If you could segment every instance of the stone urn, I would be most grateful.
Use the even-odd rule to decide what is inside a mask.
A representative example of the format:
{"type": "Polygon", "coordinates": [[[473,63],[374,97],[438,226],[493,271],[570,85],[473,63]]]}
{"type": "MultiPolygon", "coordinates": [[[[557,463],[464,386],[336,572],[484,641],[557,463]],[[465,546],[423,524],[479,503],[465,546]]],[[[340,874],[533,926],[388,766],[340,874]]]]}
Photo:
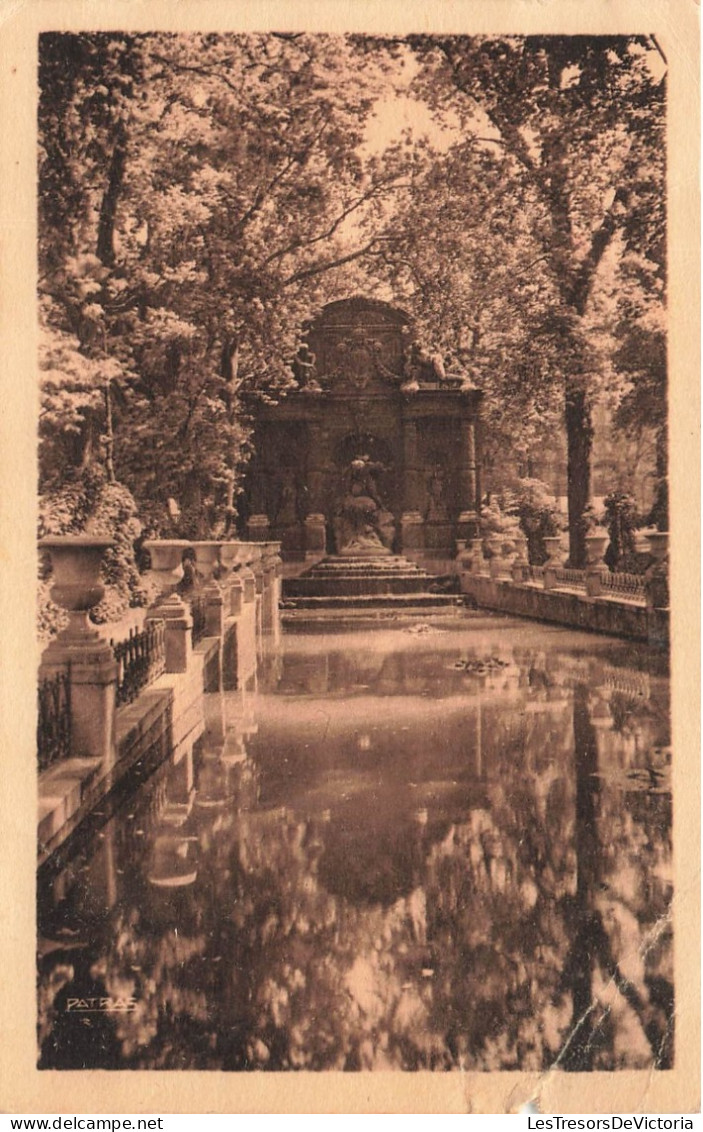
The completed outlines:
{"type": "Polygon", "coordinates": [[[233,540],[220,543],[220,564],[224,575],[229,575],[243,563],[244,559],[244,544],[240,541],[233,540]]]}
{"type": "Polygon", "coordinates": [[[151,568],[147,576],[155,581],[161,594],[167,594],[175,589],[183,576],[182,557],[185,550],[192,545],[188,540],[166,539],[164,540],[149,540],[144,542],[144,547],[149,553],[151,560],[151,568]]]}
{"type": "Polygon", "coordinates": [[[93,639],[98,635],[88,620],[89,611],[101,601],[106,591],[100,576],[105,551],[115,545],[114,540],[108,537],[85,535],[47,536],[39,541],[39,547],[50,553],[54,579],[50,593],[53,601],[69,613],[69,626],[59,634],[58,639],[68,640],[93,639]]]}
{"type": "Polygon", "coordinates": [[[485,560],[483,550],[483,539],[480,537],[471,538],[471,552],[472,568],[475,573],[481,573],[485,565],[485,560]]]}
{"type": "Polygon", "coordinates": [[[505,535],[502,540],[502,554],[505,559],[509,558],[516,553],[516,536],[512,535],[505,535]]]}
{"type": "Polygon", "coordinates": [[[609,534],[602,528],[597,528],[585,536],[585,540],[587,563],[588,566],[598,566],[603,564],[604,555],[609,541],[609,534]]]}
{"type": "Polygon", "coordinates": [[[647,536],[649,545],[649,551],[656,564],[664,561],[668,553],[669,541],[669,532],[658,532],[652,532],[647,536]]]}
{"type": "Polygon", "coordinates": [[[521,566],[529,566],[528,553],[528,539],[521,534],[514,537],[514,543],[516,551],[516,556],[514,561],[514,565],[521,566]]]}
{"type": "Polygon", "coordinates": [[[220,565],[220,548],[222,544],[219,540],[204,540],[191,542],[195,555],[196,567],[202,582],[207,584],[215,580],[215,575],[220,565]]]}
{"type": "Polygon", "coordinates": [[[553,567],[557,567],[561,566],[561,547],[562,541],[561,536],[546,536],[543,540],[548,557],[545,565],[553,567]]]}
{"type": "Polygon", "coordinates": [[[493,535],[488,538],[488,549],[490,552],[489,569],[491,577],[497,578],[500,574],[503,566],[502,559],[503,536],[499,535],[493,535]]]}

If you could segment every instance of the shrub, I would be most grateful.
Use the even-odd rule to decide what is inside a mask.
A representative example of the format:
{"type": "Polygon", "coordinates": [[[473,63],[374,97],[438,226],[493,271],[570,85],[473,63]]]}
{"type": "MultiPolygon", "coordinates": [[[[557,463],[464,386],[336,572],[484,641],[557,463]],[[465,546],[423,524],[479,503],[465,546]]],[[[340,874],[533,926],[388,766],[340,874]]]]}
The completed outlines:
{"type": "Polygon", "coordinates": [[[558,536],[564,530],[564,521],[558,506],[557,500],[544,482],[533,478],[525,478],[518,481],[515,493],[516,499],[516,509],[521,529],[528,541],[528,560],[533,565],[541,565],[547,561],[548,556],[544,541],[545,538],[558,536]]]}
{"type": "Polygon", "coordinates": [[[620,491],[613,491],[604,499],[605,517],[604,523],[610,537],[610,542],[604,557],[605,562],[611,570],[627,569],[628,563],[633,564],[636,558],[634,531],[639,524],[639,520],[635,500],[630,494],[620,491]]]}

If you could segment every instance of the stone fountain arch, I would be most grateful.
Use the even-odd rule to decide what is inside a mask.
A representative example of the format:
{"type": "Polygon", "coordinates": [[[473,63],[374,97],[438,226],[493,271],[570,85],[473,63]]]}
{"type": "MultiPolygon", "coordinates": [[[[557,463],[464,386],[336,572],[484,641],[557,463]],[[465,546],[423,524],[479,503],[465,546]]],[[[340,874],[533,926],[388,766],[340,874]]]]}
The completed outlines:
{"type": "Polygon", "coordinates": [[[255,456],[250,468],[244,497],[248,536],[281,540],[283,558],[310,562],[338,549],[334,525],[345,491],[344,475],[354,457],[366,455],[385,469],[378,472],[378,493],[391,518],[394,532],[392,548],[426,565],[435,564],[438,571],[455,556],[455,540],[473,537],[480,503],[478,464],[481,393],[464,374],[446,374],[440,361],[415,342],[408,315],[388,303],[356,296],[329,304],[306,328],[306,343],[294,365],[298,387],[275,404],[253,403],[255,456]]]}

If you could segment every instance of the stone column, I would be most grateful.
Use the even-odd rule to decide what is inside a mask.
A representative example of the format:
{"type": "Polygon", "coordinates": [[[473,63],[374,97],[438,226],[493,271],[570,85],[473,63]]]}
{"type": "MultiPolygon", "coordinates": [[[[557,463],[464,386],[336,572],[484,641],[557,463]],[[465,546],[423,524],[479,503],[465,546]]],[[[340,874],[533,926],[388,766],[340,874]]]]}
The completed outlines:
{"type": "Polygon", "coordinates": [[[88,613],[104,596],[104,587],[100,580],[100,570],[104,551],[115,545],[112,539],[86,536],[56,536],[42,539],[38,545],[51,554],[55,582],[51,590],[52,599],[69,613],[69,625],[47,646],[42,655],[39,673],[40,680],[70,669],[71,697],[71,753],[75,756],[113,760],[115,748],[115,717],[118,668],[111,646],[103,640],[88,620],[88,613]]]}
{"type": "Polygon", "coordinates": [[[459,489],[460,511],[458,518],[457,537],[471,539],[478,533],[477,495],[477,479],[475,426],[473,420],[463,418],[462,425],[459,465],[459,489]]]}
{"type": "Polygon", "coordinates": [[[226,616],[236,616],[240,613],[243,600],[243,584],[239,569],[241,560],[240,556],[242,544],[234,539],[220,545],[220,557],[221,569],[225,575],[224,584],[224,591],[226,595],[226,616]]]}
{"type": "Polygon", "coordinates": [[[319,511],[308,514],[304,522],[305,544],[305,555],[306,561],[317,561],[326,554],[326,534],[325,515],[319,511]]]}
{"type": "Polygon", "coordinates": [[[205,632],[207,636],[223,638],[224,634],[224,621],[226,616],[224,595],[220,586],[216,582],[212,582],[204,589],[205,613],[205,632]]]}
{"type": "Polygon", "coordinates": [[[167,673],[181,673],[187,671],[192,652],[192,635],[193,621],[189,608],[175,592],[157,604],[150,616],[165,622],[164,636],[165,656],[165,669],[167,673]]]}
{"type": "Polygon", "coordinates": [[[324,513],[325,477],[325,454],[323,450],[323,437],[319,422],[313,420],[308,422],[307,431],[307,469],[308,507],[311,514],[324,513]]]}
{"type": "Polygon", "coordinates": [[[416,419],[405,416],[402,421],[403,445],[403,512],[401,516],[401,546],[404,551],[422,550],[424,546],[424,535],[422,514],[420,509],[422,504],[422,489],[418,447],[418,425],[416,419]]]}

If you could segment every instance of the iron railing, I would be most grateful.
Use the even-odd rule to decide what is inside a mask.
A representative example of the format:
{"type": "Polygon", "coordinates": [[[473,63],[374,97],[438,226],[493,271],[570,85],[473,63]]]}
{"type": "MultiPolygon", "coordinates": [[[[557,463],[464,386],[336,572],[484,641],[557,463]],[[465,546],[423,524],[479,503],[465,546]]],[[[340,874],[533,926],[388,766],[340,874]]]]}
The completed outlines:
{"type": "Polygon", "coordinates": [[[531,580],[536,583],[543,585],[544,581],[544,567],[542,566],[531,565],[529,568],[529,575],[531,580]]]}
{"type": "Polygon", "coordinates": [[[609,595],[623,597],[632,600],[646,601],[645,579],[644,575],[620,572],[611,573],[605,570],[601,576],[601,591],[609,595]]]}
{"type": "Polygon", "coordinates": [[[585,571],[577,569],[562,567],[557,567],[555,570],[556,583],[558,587],[585,591],[586,587],[585,571]]]}
{"type": "Polygon", "coordinates": [[[64,672],[60,672],[55,676],[44,679],[38,684],[38,704],[37,745],[39,770],[43,771],[61,758],[68,758],[71,753],[71,732],[70,667],[64,672]]]}
{"type": "Polygon", "coordinates": [[[132,702],[141,690],[163,673],[165,669],[164,621],[149,621],[142,631],[130,630],[128,638],[119,642],[110,641],[118,667],[116,699],[117,706],[132,702]]]}

